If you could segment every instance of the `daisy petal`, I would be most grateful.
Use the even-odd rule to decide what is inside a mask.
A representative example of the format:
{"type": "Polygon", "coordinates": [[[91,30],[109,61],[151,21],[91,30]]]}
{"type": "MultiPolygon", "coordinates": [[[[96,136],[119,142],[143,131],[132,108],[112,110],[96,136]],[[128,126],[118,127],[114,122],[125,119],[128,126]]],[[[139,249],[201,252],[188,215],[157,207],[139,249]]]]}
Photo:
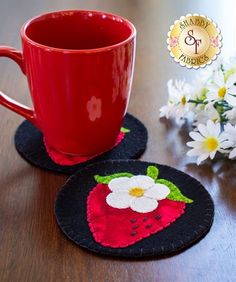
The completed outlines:
{"type": "Polygon", "coordinates": [[[197,132],[190,132],[189,134],[192,139],[198,141],[204,141],[204,139],[202,135],[197,132]]]}
{"type": "Polygon", "coordinates": [[[216,151],[212,151],[210,154],[210,159],[213,159],[214,158],[217,151],[215,150],[216,151]]]}
{"type": "Polygon", "coordinates": [[[232,145],[235,144],[231,141],[226,140],[226,141],[221,142],[220,147],[224,149],[234,146],[232,145]]]}
{"type": "Polygon", "coordinates": [[[165,117],[168,119],[171,117],[173,109],[173,105],[171,104],[167,104],[169,105],[166,105],[160,108],[160,118],[165,117]]]}
{"type": "Polygon", "coordinates": [[[161,200],[166,198],[170,192],[170,190],[166,185],[162,184],[155,184],[154,186],[147,190],[146,191],[144,195],[144,196],[158,200],[161,200]]]}
{"type": "Polygon", "coordinates": [[[223,87],[224,85],[224,76],[222,71],[220,70],[221,71],[216,71],[214,76],[214,80],[215,84],[216,84],[220,87],[223,87]]]}
{"type": "Polygon", "coordinates": [[[208,92],[207,95],[206,100],[209,101],[218,100],[218,96],[217,92],[208,92]]]}
{"type": "Polygon", "coordinates": [[[231,159],[236,157],[236,148],[235,148],[230,152],[229,157],[231,159]]]}
{"type": "Polygon", "coordinates": [[[227,132],[223,131],[225,132],[222,132],[218,138],[219,142],[221,143],[227,140],[228,139],[230,139],[230,137],[227,132]]]}
{"type": "Polygon", "coordinates": [[[113,178],[109,183],[108,186],[110,189],[112,191],[117,193],[122,192],[128,192],[129,188],[131,187],[130,184],[130,179],[132,178],[124,177],[113,178]]]}
{"type": "Polygon", "coordinates": [[[203,149],[201,148],[195,148],[187,152],[187,155],[191,157],[194,156],[198,156],[202,154],[203,153],[203,149]]]}
{"type": "Polygon", "coordinates": [[[202,146],[202,142],[198,141],[192,141],[185,143],[188,145],[186,146],[193,147],[201,147],[202,146]]]}
{"type": "Polygon", "coordinates": [[[228,89],[228,93],[235,95],[236,95],[236,86],[232,85],[234,86],[232,86],[228,89]]]}
{"type": "Polygon", "coordinates": [[[130,207],[130,204],[133,197],[131,196],[127,193],[115,193],[111,192],[106,198],[106,201],[108,205],[115,208],[122,209],[130,207]]]}
{"type": "Polygon", "coordinates": [[[223,154],[227,154],[228,153],[229,154],[230,153],[230,149],[223,149],[219,148],[218,151],[223,154]]]}
{"type": "Polygon", "coordinates": [[[198,165],[209,157],[209,153],[205,153],[201,155],[200,155],[197,160],[197,165],[198,165]]]}
{"type": "Polygon", "coordinates": [[[227,123],[224,127],[224,129],[225,131],[234,130],[234,126],[229,123],[227,123]]]}
{"type": "Polygon", "coordinates": [[[214,123],[211,119],[212,125],[212,131],[214,134],[214,135],[218,137],[220,135],[221,131],[221,126],[219,122],[218,123],[214,123]]]}
{"type": "Polygon", "coordinates": [[[229,76],[226,82],[226,87],[229,88],[234,85],[235,82],[236,84],[236,74],[233,74],[229,76]]]}
{"type": "Polygon", "coordinates": [[[224,130],[225,130],[224,133],[225,136],[232,141],[236,142],[236,125],[234,126],[229,123],[225,125],[224,130]]]}
{"type": "Polygon", "coordinates": [[[224,128],[226,131],[230,130],[234,130],[234,126],[232,124],[228,123],[227,123],[224,128]]]}
{"type": "Polygon", "coordinates": [[[231,122],[235,124],[236,122],[236,107],[235,107],[231,110],[229,110],[225,112],[226,119],[227,117],[231,122]]]}
{"type": "Polygon", "coordinates": [[[215,124],[212,120],[208,120],[207,123],[207,128],[210,135],[218,137],[220,133],[221,129],[220,128],[220,124],[218,123],[215,124]]]}
{"type": "Polygon", "coordinates": [[[225,99],[230,105],[235,106],[236,106],[236,97],[233,96],[229,94],[228,93],[225,97],[225,99]]]}
{"type": "Polygon", "coordinates": [[[209,85],[208,83],[207,88],[209,91],[207,94],[208,97],[208,94],[212,92],[213,93],[217,93],[219,88],[220,87],[213,83],[210,84],[209,85]]]}
{"type": "Polygon", "coordinates": [[[143,175],[136,175],[138,176],[134,176],[130,178],[130,187],[139,187],[145,190],[153,186],[155,183],[153,179],[151,177],[143,175]]]}
{"type": "Polygon", "coordinates": [[[199,124],[198,127],[199,132],[205,137],[208,137],[209,135],[209,133],[206,126],[203,124],[199,124]]]}
{"type": "Polygon", "coordinates": [[[131,209],[137,212],[142,213],[150,212],[156,209],[158,205],[158,202],[154,199],[149,198],[145,197],[140,197],[138,198],[134,198],[131,202],[131,206],[130,204],[131,209]]]}

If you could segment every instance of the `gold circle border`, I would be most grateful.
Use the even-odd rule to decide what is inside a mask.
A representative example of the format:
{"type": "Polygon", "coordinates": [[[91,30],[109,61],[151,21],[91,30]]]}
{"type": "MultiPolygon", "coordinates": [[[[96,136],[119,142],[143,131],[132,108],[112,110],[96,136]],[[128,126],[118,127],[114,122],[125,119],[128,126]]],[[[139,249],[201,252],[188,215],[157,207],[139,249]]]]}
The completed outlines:
{"type": "Polygon", "coordinates": [[[222,43],[222,37],[221,32],[217,25],[216,24],[211,18],[207,17],[204,15],[196,13],[192,14],[186,14],[186,16],[181,16],[177,21],[176,19],[173,25],[172,24],[169,31],[167,34],[167,47],[172,58],[173,56],[174,60],[174,61],[178,63],[182,66],[184,66],[190,69],[192,68],[194,69],[203,68],[210,64],[216,59],[218,55],[221,51],[222,43]],[[215,54],[207,63],[196,66],[187,64],[179,60],[173,53],[170,46],[170,36],[174,27],[181,21],[187,18],[188,17],[200,17],[204,18],[210,22],[214,27],[216,30],[219,37],[219,46],[216,48],[218,49],[215,54]]]}

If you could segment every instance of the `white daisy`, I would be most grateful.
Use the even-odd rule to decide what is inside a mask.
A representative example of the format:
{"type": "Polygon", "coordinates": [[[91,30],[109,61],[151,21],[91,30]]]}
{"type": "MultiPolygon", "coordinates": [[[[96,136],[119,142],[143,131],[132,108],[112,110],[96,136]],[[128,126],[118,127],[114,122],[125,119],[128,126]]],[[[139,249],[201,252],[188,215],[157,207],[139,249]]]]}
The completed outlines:
{"type": "Polygon", "coordinates": [[[193,124],[195,126],[196,126],[200,124],[206,124],[209,119],[216,123],[220,122],[220,116],[218,112],[215,108],[212,103],[210,103],[205,106],[204,110],[200,111],[197,114],[196,112],[195,118],[193,124]]]}
{"type": "Polygon", "coordinates": [[[229,158],[231,159],[236,157],[236,125],[234,125],[234,126],[229,123],[225,125],[224,129],[224,133],[223,133],[225,137],[228,141],[232,143],[232,146],[233,148],[229,154],[229,158]]]}
{"type": "Polygon", "coordinates": [[[130,178],[126,177],[121,177],[113,179],[109,182],[108,186],[112,192],[106,197],[106,201],[109,206],[120,209],[129,208],[137,212],[142,213],[150,212],[154,210],[158,207],[158,201],[166,198],[170,192],[169,188],[165,185],[155,183],[151,177],[143,175],[138,175],[130,178]]]}
{"type": "Polygon", "coordinates": [[[214,75],[214,78],[212,82],[207,85],[209,92],[208,91],[206,100],[209,101],[218,101],[223,100],[227,101],[230,105],[236,106],[236,86],[233,84],[236,83],[236,74],[234,74],[230,75],[226,81],[224,75],[222,71],[216,71],[214,75]]]}
{"type": "Polygon", "coordinates": [[[188,101],[190,97],[190,86],[183,81],[179,80],[175,80],[174,84],[172,79],[167,82],[169,97],[168,104],[164,106],[160,109],[160,117],[164,117],[168,118],[172,117],[177,119],[178,120],[179,120],[184,117],[186,116],[184,115],[188,112],[189,106],[188,101]]]}
{"type": "Polygon", "coordinates": [[[190,91],[191,99],[194,100],[205,100],[206,98],[206,94],[208,91],[206,87],[206,79],[204,77],[200,76],[199,76],[195,79],[194,83],[194,87],[191,87],[190,91]]]}
{"type": "Polygon", "coordinates": [[[194,87],[191,87],[190,90],[190,95],[189,110],[196,114],[203,111],[205,107],[205,104],[200,103],[202,102],[206,99],[206,95],[208,91],[208,90],[206,87],[206,79],[200,76],[198,76],[195,81],[194,83],[194,87]]]}
{"type": "Polygon", "coordinates": [[[177,120],[183,118],[188,111],[189,107],[188,101],[190,98],[190,86],[183,81],[179,80],[175,80],[174,84],[173,81],[169,79],[167,86],[168,86],[169,98],[169,102],[174,105],[173,109],[172,110],[172,114],[177,120]]]}
{"type": "Polygon", "coordinates": [[[203,161],[209,157],[212,159],[215,157],[216,152],[228,148],[232,146],[232,142],[228,140],[227,141],[225,137],[221,132],[221,128],[219,123],[215,123],[211,120],[208,120],[206,125],[202,124],[199,124],[197,128],[199,132],[197,132],[193,131],[189,133],[190,137],[195,141],[188,142],[187,145],[192,148],[191,150],[187,152],[188,157],[189,156],[198,156],[197,163],[198,165],[203,161]]]}

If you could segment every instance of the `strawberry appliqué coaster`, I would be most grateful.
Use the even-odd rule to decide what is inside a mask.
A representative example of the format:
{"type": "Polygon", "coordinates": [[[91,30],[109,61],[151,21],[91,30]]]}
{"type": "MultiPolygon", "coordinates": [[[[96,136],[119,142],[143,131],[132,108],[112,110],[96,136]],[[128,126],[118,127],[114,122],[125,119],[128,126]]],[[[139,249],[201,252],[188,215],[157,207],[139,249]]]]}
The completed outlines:
{"type": "Polygon", "coordinates": [[[15,136],[15,146],[20,155],[26,160],[32,164],[43,169],[65,174],[73,174],[79,169],[96,162],[112,159],[134,159],[140,157],[146,148],[147,140],[147,131],[144,125],[135,117],[127,113],[124,119],[123,126],[117,138],[115,146],[110,150],[101,154],[101,155],[90,158],[69,156],[65,156],[58,153],[52,148],[45,145],[44,139],[42,133],[33,125],[29,121],[25,121],[17,128],[15,136]]]}
{"type": "Polygon", "coordinates": [[[115,174],[103,177],[96,175],[95,179],[99,184],[89,193],[87,204],[87,218],[90,229],[96,242],[104,246],[116,248],[125,247],[129,246],[145,238],[162,230],[170,225],[184,213],[186,203],[192,203],[192,200],[182,195],[178,187],[171,182],[165,179],[158,179],[159,169],[155,166],[147,166],[147,175],[134,175],[127,172],[115,174]]]}
{"type": "Polygon", "coordinates": [[[214,210],[212,199],[207,191],[198,181],[184,173],[167,166],[139,161],[126,160],[122,161],[109,161],[97,163],[82,170],[70,178],[58,194],[55,205],[55,212],[58,223],[64,233],[77,244],[92,251],[108,255],[132,257],[156,255],[160,256],[178,252],[190,246],[204,236],[210,228],[213,220],[214,210]]]}

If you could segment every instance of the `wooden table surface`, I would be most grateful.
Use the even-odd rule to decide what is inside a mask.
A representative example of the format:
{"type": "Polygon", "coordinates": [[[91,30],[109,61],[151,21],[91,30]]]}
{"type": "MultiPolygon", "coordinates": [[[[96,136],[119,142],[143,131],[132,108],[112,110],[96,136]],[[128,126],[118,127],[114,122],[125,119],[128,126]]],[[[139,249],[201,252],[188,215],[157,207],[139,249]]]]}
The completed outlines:
{"type": "MultiPolygon", "coordinates": [[[[159,107],[165,103],[167,98],[166,82],[171,77],[191,79],[198,71],[184,69],[172,61],[166,47],[166,35],[171,24],[182,15],[189,13],[202,13],[214,19],[222,30],[223,38],[223,55],[229,55],[236,50],[235,1],[197,1],[183,0],[179,1],[137,0],[94,0],[86,1],[78,0],[42,1],[22,0],[9,0],[0,2],[0,44],[21,48],[19,33],[20,27],[27,19],[46,11],[69,9],[97,9],[119,14],[131,20],[137,28],[138,34],[135,72],[129,111],[143,121],[148,128],[149,138],[147,149],[141,159],[170,165],[188,173],[202,182],[213,197],[215,205],[215,219],[211,231],[202,241],[179,255],[159,260],[152,259],[139,261],[112,259],[98,256],[83,250],[72,243],[60,232],[53,214],[53,205],[56,193],[66,180],[64,176],[41,170],[30,165],[19,156],[14,148],[13,137],[16,127],[23,121],[21,117],[0,106],[0,275],[0,281],[116,281],[147,281],[236,281],[236,162],[223,160],[197,167],[185,154],[187,150],[185,143],[188,138],[185,130],[165,122],[160,122],[158,117],[159,107]]],[[[8,59],[0,58],[0,89],[14,98],[30,106],[30,101],[27,83],[25,78],[14,63],[8,59]]]]}

